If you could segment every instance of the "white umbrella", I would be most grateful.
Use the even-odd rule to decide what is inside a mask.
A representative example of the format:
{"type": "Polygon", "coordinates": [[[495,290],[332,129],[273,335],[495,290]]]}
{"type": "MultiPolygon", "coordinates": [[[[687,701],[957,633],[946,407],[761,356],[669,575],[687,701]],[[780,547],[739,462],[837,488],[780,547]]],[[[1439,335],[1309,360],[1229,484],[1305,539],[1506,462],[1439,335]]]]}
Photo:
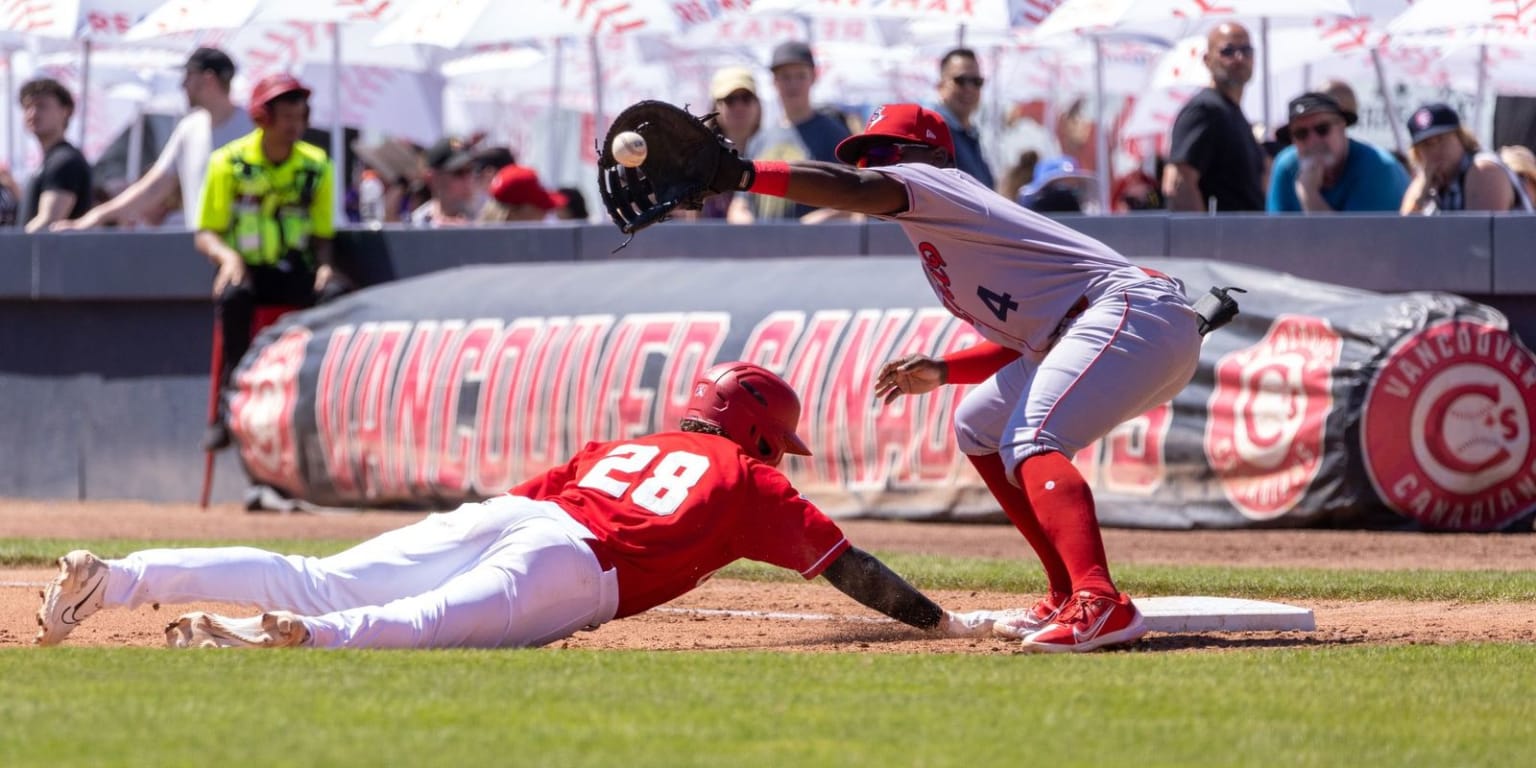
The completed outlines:
{"type": "MultiPolygon", "coordinates": [[[[1536,4],[1525,0],[1419,0],[1386,25],[1396,44],[1432,46],[1444,49],[1454,56],[1463,49],[1469,49],[1475,57],[1476,79],[1476,96],[1471,124],[1481,127],[1482,112],[1490,77],[1490,47],[1501,58],[1524,58],[1519,49],[1536,47],[1536,4]]],[[[1463,61],[1468,57],[1463,54],[1458,57],[1463,61]]]]}
{"type": "MultiPolygon", "coordinates": [[[[353,0],[173,0],[158,8],[125,35],[128,40],[180,40],[193,45],[213,45],[228,51],[251,81],[277,71],[293,71],[311,80],[310,86],[329,91],[330,99],[318,100],[315,121],[331,123],[331,155],[340,177],[345,156],[344,129],[348,117],[395,133],[423,138],[436,132],[429,123],[440,116],[440,103],[430,97],[436,92],[432,81],[400,74],[392,69],[429,70],[436,55],[406,46],[379,49],[367,42],[390,21],[397,9],[390,3],[363,4],[353,0]],[[348,102],[342,100],[343,83],[349,85],[348,102]],[[343,66],[342,49],[349,51],[343,66]]],[[[338,211],[346,185],[339,177],[333,193],[338,211]]]]}

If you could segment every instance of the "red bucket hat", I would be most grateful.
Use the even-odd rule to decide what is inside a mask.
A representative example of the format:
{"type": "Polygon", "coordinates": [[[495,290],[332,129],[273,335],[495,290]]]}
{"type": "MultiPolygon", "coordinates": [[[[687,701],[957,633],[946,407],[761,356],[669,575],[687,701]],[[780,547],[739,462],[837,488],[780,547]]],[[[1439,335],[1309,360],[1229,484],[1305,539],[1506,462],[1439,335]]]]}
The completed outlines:
{"type": "Polygon", "coordinates": [[[888,104],[877,107],[871,115],[863,133],[847,138],[837,145],[835,152],[836,157],[845,163],[854,164],[870,145],[891,141],[914,143],[946,149],[952,159],[955,151],[951,133],[944,119],[936,112],[911,103],[888,104]]]}

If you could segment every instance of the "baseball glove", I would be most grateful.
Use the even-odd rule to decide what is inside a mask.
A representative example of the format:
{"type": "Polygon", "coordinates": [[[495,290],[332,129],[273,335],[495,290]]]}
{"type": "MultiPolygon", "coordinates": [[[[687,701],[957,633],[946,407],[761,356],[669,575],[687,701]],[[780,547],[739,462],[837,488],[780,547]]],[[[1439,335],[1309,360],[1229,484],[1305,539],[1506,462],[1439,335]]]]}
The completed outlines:
{"type": "Polygon", "coordinates": [[[631,235],[643,228],[667,219],[674,209],[698,210],[707,196],[724,192],[748,189],[754,177],[751,163],[741,158],[732,143],[715,129],[713,115],[695,116],[680,107],[649,99],[627,107],[615,119],[598,150],[599,190],[612,219],[622,232],[631,235]],[[645,139],[648,150],[642,165],[630,169],[618,164],[611,151],[614,137],[622,131],[636,131],[645,139]]]}

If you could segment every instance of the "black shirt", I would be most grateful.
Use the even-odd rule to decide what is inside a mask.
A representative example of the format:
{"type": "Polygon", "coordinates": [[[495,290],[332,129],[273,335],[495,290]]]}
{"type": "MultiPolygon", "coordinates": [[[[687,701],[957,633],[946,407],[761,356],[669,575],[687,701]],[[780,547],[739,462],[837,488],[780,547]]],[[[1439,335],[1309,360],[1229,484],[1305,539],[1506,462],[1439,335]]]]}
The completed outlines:
{"type": "Polygon", "coordinates": [[[1214,197],[1217,211],[1263,211],[1266,205],[1262,186],[1263,164],[1262,149],[1254,139],[1251,128],[1239,105],[1230,101],[1215,89],[1208,87],[1198,92],[1179,112],[1172,131],[1170,161],[1190,165],[1198,171],[1200,197],[1207,206],[1214,197]]]}
{"type": "Polygon", "coordinates": [[[91,207],[91,169],[83,154],[67,141],[61,141],[46,150],[42,168],[29,182],[25,192],[25,203],[18,223],[24,226],[37,216],[42,192],[51,191],[74,193],[75,198],[73,206],[65,218],[74,219],[85,214],[91,207]]]}

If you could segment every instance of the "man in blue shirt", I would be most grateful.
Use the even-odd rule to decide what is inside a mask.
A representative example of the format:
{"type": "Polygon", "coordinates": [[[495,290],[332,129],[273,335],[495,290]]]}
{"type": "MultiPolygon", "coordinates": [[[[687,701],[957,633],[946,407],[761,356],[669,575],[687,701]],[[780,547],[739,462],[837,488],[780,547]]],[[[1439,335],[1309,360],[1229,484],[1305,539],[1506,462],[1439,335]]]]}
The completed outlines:
{"type": "Polygon", "coordinates": [[[1311,91],[1293,99],[1287,108],[1288,124],[1280,130],[1282,139],[1288,134],[1291,145],[1279,153],[1273,165],[1266,206],[1267,212],[1296,212],[1317,213],[1375,211],[1397,211],[1408,184],[1407,172],[1398,161],[1379,147],[1346,137],[1346,128],[1356,122],[1357,116],[1328,95],[1311,91]]]}
{"type": "Polygon", "coordinates": [[[946,53],[940,60],[939,102],[935,108],[949,126],[955,149],[955,165],[989,187],[995,187],[994,176],[981,151],[978,130],[971,121],[980,107],[982,87],[985,83],[975,54],[971,49],[957,48],[946,53]]]}

